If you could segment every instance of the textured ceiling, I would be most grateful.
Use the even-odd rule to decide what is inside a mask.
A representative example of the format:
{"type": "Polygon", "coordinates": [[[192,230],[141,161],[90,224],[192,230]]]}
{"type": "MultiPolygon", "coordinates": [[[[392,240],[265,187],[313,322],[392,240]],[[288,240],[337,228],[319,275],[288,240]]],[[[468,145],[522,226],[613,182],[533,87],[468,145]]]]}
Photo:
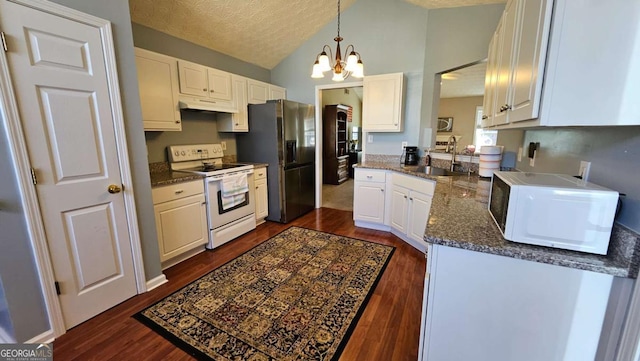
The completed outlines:
{"type": "Polygon", "coordinates": [[[484,88],[486,68],[486,63],[481,63],[468,67],[464,68],[448,73],[442,74],[442,78],[440,98],[450,98],[474,96],[482,96],[484,93],[484,88]]]}
{"type": "MultiPolygon", "coordinates": [[[[337,12],[337,1],[318,0],[136,0],[129,0],[132,21],[164,33],[171,35],[267,69],[271,69],[327,24],[336,22],[337,12]]],[[[504,0],[404,0],[410,3],[427,8],[453,7],[506,2],[504,0]]],[[[357,0],[341,0],[341,11],[345,10],[357,0]]]]}

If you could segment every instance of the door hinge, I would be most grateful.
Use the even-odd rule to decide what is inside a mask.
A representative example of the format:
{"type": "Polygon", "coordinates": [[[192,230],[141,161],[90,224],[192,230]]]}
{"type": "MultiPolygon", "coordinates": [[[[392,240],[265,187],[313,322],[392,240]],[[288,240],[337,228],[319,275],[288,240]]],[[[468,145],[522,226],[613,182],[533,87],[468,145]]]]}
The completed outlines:
{"type": "Polygon", "coordinates": [[[54,283],[57,295],[61,295],[60,283],[57,281],[54,282],[54,283]]]}
{"type": "Polygon", "coordinates": [[[0,36],[2,43],[3,50],[6,52],[8,52],[8,49],[6,41],[5,34],[4,32],[0,31],[0,36]]]}
{"type": "Polygon", "coordinates": [[[31,168],[30,170],[31,174],[32,182],[34,185],[37,185],[37,180],[36,173],[34,168],[31,168]]]}

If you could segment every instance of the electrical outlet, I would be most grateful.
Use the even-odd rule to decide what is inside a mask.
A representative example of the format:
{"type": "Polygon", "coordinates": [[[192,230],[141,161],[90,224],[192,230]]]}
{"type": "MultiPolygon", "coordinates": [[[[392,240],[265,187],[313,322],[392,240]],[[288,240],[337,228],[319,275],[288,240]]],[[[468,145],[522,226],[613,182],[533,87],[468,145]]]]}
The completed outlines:
{"type": "Polygon", "coordinates": [[[519,162],[523,161],[522,160],[523,147],[519,147],[518,149],[517,156],[517,161],[519,162]]]}
{"type": "Polygon", "coordinates": [[[402,151],[404,151],[406,146],[408,145],[408,142],[407,141],[403,141],[402,144],[402,151]]]}
{"type": "Polygon", "coordinates": [[[587,181],[588,181],[589,174],[590,170],[591,162],[583,161],[580,162],[579,172],[580,173],[578,173],[582,180],[587,181]]]}
{"type": "Polygon", "coordinates": [[[368,135],[367,138],[367,142],[369,143],[373,143],[373,135],[368,135]]]}
{"type": "Polygon", "coordinates": [[[221,147],[223,151],[226,150],[227,150],[226,143],[225,141],[221,141],[221,147]]]}

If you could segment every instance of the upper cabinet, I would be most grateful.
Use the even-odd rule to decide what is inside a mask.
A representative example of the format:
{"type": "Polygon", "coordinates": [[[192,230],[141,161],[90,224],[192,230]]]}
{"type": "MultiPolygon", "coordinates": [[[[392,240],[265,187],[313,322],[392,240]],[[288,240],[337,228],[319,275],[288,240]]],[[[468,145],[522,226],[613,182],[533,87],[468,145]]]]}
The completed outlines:
{"type": "Polygon", "coordinates": [[[217,129],[221,132],[248,132],[249,129],[248,124],[248,114],[247,91],[247,79],[243,77],[235,75],[232,75],[232,88],[234,92],[234,96],[233,98],[236,104],[238,111],[237,113],[220,113],[217,117],[217,129]]]}
{"type": "Polygon", "coordinates": [[[251,79],[247,79],[247,99],[249,104],[261,104],[266,103],[267,100],[282,99],[286,99],[286,90],[287,89],[263,82],[251,79]]]}
{"type": "Polygon", "coordinates": [[[181,131],[181,122],[180,111],[178,105],[178,94],[179,90],[178,81],[178,72],[177,59],[165,55],[159,54],[142,49],[136,48],[135,53],[141,103],[143,123],[145,131],[181,131]]]}
{"type": "Polygon", "coordinates": [[[404,89],[403,80],[403,73],[388,74],[369,76],[365,76],[363,80],[363,98],[362,121],[362,130],[365,132],[401,132],[403,129],[402,118],[403,96],[404,89]]]}
{"type": "Polygon", "coordinates": [[[178,63],[180,91],[181,97],[187,96],[207,104],[209,110],[224,112],[238,112],[237,105],[233,97],[232,83],[231,78],[232,74],[226,72],[190,62],[179,60],[178,63]]]}
{"type": "Polygon", "coordinates": [[[607,7],[597,2],[579,2],[568,0],[510,0],[505,7],[505,11],[490,45],[485,86],[485,112],[484,127],[511,128],[546,126],[581,126],[640,125],[640,107],[633,105],[640,96],[640,82],[630,80],[635,75],[640,74],[640,31],[637,20],[639,9],[631,2],[607,2],[607,7]]]}

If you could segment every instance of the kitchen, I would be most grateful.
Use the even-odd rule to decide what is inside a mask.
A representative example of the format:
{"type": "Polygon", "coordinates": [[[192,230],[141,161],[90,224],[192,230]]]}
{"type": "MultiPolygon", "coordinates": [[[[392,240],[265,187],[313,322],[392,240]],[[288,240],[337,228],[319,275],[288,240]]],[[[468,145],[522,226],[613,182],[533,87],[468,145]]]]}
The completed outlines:
{"type": "MultiPolygon", "coordinates": [[[[391,4],[359,1],[343,13],[343,31],[349,42],[354,44],[366,55],[367,74],[405,72],[407,85],[405,108],[405,133],[374,134],[374,142],[367,145],[366,152],[372,154],[397,154],[401,141],[422,145],[420,132],[410,132],[406,129],[423,129],[420,119],[430,119],[434,92],[431,86],[436,73],[484,58],[490,36],[504,5],[427,11],[405,3],[391,4]],[[403,39],[404,43],[391,41],[383,46],[378,41],[382,39],[403,39]],[[414,53],[404,56],[407,48],[413,49],[414,53]],[[491,18],[494,25],[484,24],[491,18]]],[[[539,129],[525,132],[525,143],[540,141],[542,148],[534,171],[577,172],[578,164],[573,160],[583,157],[592,162],[592,181],[627,194],[624,210],[618,221],[633,229],[638,229],[638,183],[633,181],[638,164],[639,132],[637,127],[597,127],[599,128],[539,129]]],[[[66,5],[113,21],[118,47],[118,65],[126,119],[140,119],[133,51],[133,45],[160,52],[165,48],[180,47],[170,55],[178,57],[192,55],[191,61],[198,62],[198,57],[207,58],[206,50],[136,24],[130,25],[129,8],[127,2],[112,2],[108,5],[94,2],[59,1],[66,5]]],[[[215,135],[206,142],[226,141],[229,148],[234,150],[233,136],[215,132],[215,125],[202,119],[194,119],[192,125],[212,128],[204,131],[194,130],[187,139],[160,139],[167,136],[178,137],[180,133],[146,135],[147,145],[140,122],[126,122],[127,138],[132,164],[140,222],[145,271],[149,279],[160,274],[160,263],[145,261],[158,254],[148,174],[148,163],[163,160],[163,146],[147,147],[156,140],[165,144],[194,143],[192,137],[208,132],[215,135]]],[[[335,35],[335,24],[329,24],[270,72],[234,60],[220,54],[215,57],[235,65],[224,70],[284,86],[290,99],[314,104],[313,88],[319,83],[308,78],[310,56],[315,55],[321,46],[335,35]],[[291,69],[301,69],[303,76],[291,69]]],[[[20,240],[7,256],[17,259],[33,260],[16,192],[1,197],[13,205],[15,224],[9,222],[2,227],[16,235],[11,238],[20,240]]],[[[17,313],[29,326],[21,338],[28,339],[47,329],[42,301],[22,297],[23,309],[17,313]],[[34,313],[25,310],[42,310],[34,313]]],[[[33,269],[33,261],[27,261],[20,272],[24,289],[33,294],[39,294],[38,278],[33,269]]],[[[11,163],[4,152],[2,165],[11,163]]],[[[185,125],[183,132],[189,132],[190,127],[185,125]]],[[[12,179],[6,179],[7,184],[14,184],[12,179]]],[[[520,163],[518,167],[528,168],[520,163]]]]}

